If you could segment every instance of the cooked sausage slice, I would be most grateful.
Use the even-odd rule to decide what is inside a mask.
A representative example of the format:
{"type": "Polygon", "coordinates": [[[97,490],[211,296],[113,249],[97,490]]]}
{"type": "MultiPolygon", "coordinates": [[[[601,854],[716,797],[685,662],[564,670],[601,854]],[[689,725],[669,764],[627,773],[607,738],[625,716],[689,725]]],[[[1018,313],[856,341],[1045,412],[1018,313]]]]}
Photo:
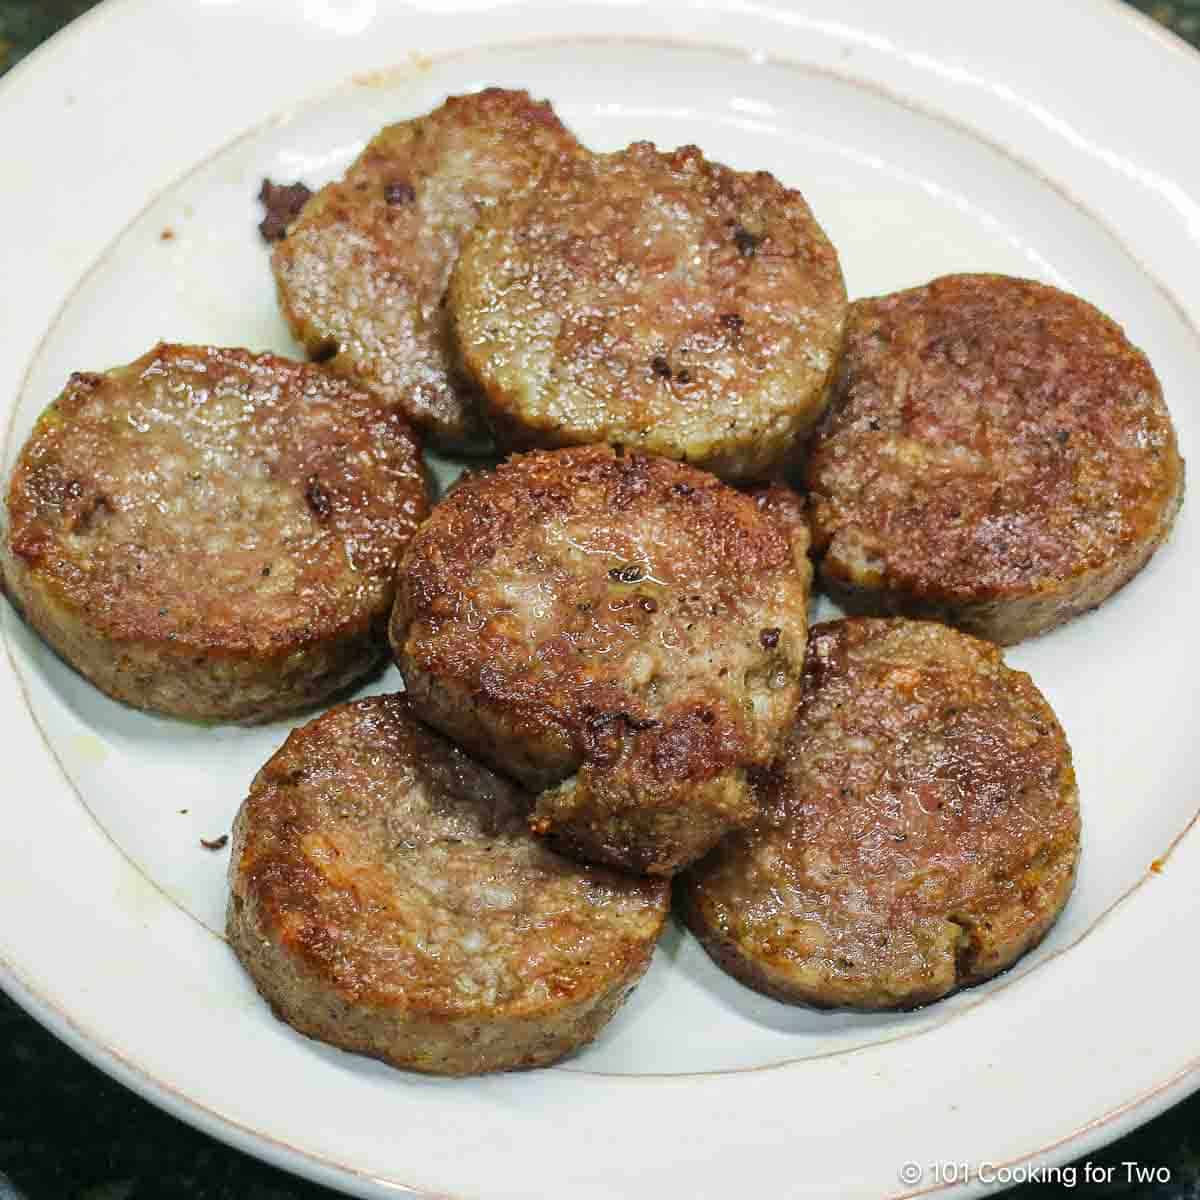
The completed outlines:
{"type": "Polygon", "coordinates": [[[260,721],[313,704],[363,675],[386,657],[386,625],[400,552],[429,509],[418,447],[405,419],[377,399],[313,366],[237,350],[163,344],[128,366],[101,374],[77,373],[39,420],[17,461],[7,496],[9,527],[3,547],[4,580],[32,625],[72,665],[110,696],[141,708],[193,719],[260,721]]]}
{"type": "Polygon", "coordinates": [[[744,174],[706,160],[696,146],[665,153],[639,142],[616,154],[559,159],[536,187],[492,210],[468,237],[452,279],[450,296],[456,335],[464,361],[483,389],[488,418],[502,447],[524,449],[606,441],[691,462],[732,481],[767,477],[789,459],[824,407],[840,341],[847,300],[837,255],[802,196],[763,172],[744,174]]]}
{"type": "Polygon", "coordinates": [[[796,495],[777,486],[756,497],[741,494],[705,473],[670,460],[595,446],[517,456],[490,474],[467,478],[440,503],[408,549],[400,573],[390,637],[416,713],[478,757],[539,792],[532,826],[574,854],[641,872],[668,874],[706,851],[723,833],[750,820],[754,812],[745,772],[770,761],[796,706],[805,645],[809,569],[807,526],[796,495]]]}
{"type": "Polygon", "coordinates": [[[387,127],[375,137],[341,180],[324,187],[307,204],[271,257],[281,306],[294,332],[311,355],[400,408],[429,439],[441,448],[479,450],[485,440],[473,387],[464,379],[453,354],[444,302],[448,278],[463,238],[483,213],[508,194],[535,185],[546,165],[558,156],[578,153],[578,145],[545,102],[534,102],[526,92],[490,88],[478,93],[452,97],[428,115],[387,127]]]}
{"type": "Polygon", "coordinates": [[[1005,645],[1036,635],[1096,606],[1137,573],[1167,536],[1183,496],[1184,469],[1160,386],[1148,360],[1110,319],[1077,297],[1035,282],[995,275],[960,275],[853,305],[834,400],[815,440],[809,469],[815,548],[823,583],[852,610],[936,617],[1005,645]]]}
{"type": "Polygon", "coordinates": [[[800,710],[779,763],[758,781],[762,815],[752,829],[734,834],[682,878],[679,894],[687,922],[719,965],[749,986],[785,1002],[866,1009],[911,1008],[988,978],[1009,966],[1040,940],[1060,913],[1072,889],[1079,852],[1080,816],[1070,751],[1056,716],[1027,675],[1005,667],[995,646],[935,623],[859,618],[813,626],[800,710]]]}
{"type": "Polygon", "coordinates": [[[337,707],[293,733],[258,775],[234,825],[227,931],[231,945],[278,1016],[308,1036],[406,1068],[438,1074],[461,1075],[550,1064],[595,1038],[647,968],[668,907],[665,884],[569,862],[532,837],[525,824],[528,797],[414,720],[403,696],[376,697],[337,707]]]}

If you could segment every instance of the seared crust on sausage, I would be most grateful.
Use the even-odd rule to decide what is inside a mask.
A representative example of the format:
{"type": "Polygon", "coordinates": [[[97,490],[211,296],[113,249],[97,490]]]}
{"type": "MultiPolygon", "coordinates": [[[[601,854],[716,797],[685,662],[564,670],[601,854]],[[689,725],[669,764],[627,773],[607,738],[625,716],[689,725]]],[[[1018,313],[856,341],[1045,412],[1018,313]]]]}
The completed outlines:
{"type": "Polygon", "coordinates": [[[666,459],[593,446],[517,456],[490,474],[466,479],[439,504],[410,546],[400,572],[390,638],[416,713],[475,755],[540,792],[532,827],[579,856],[651,874],[670,874],[754,816],[745,772],[770,761],[797,703],[805,643],[809,571],[807,525],[796,496],[780,487],[756,497],[739,494],[710,475],[666,459]]]}
{"type": "Polygon", "coordinates": [[[822,582],[852,611],[893,612],[936,617],[1005,645],[1036,635],[1096,606],[1139,571],[1168,534],[1184,493],[1184,469],[1160,385],[1145,355],[1128,342],[1119,326],[1088,303],[1046,285],[997,275],[962,275],[852,305],[834,400],[817,434],[808,470],[814,538],[822,582]]]}
{"type": "Polygon", "coordinates": [[[376,666],[386,654],[386,625],[400,552],[429,509],[419,450],[405,419],[382,402],[313,366],[238,350],[163,344],[131,365],[100,374],[78,373],[39,420],[18,459],[7,495],[9,526],[2,553],[6,585],[32,625],[64,658],[110,696],[138,707],[194,719],[260,721],[321,701],[376,666]]]}
{"type": "Polygon", "coordinates": [[[740,173],[706,160],[694,145],[663,154],[649,143],[637,143],[618,153],[559,160],[536,188],[495,208],[469,236],[453,276],[450,294],[455,330],[464,362],[483,389],[488,419],[503,448],[551,447],[605,441],[691,462],[732,481],[766,478],[789,457],[824,409],[841,336],[847,298],[837,255],[800,193],[784,187],[766,172],[740,173]]]}
{"type": "Polygon", "coordinates": [[[327,185],[310,200],[272,256],[281,307],[294,332],[312,356],[327,359],[332,368],[398,406],[431,441],[444,449],[479,450],[485,440],[473,387],[467,383],[453,356],[444,301],[448,278],[463,238],[481,214],[511,192],[535,185],[546,164],[559,155],[578,153],[578,145],[545,102],[534,102],[526,92],[490,88],[475,94],[453,97],[424,117],[389,126],[375,137],[341,180],[327,185]]]}
{"type": "Polygon", "coordinates": [[[293,733],[258,775],[234,825],[227,931],[231,945],[278,1016],[311,1037],[403,1067],[447,1076],[548,1065],[595,1038],[649,965],[667,911],[666,885],[564,860],[531,836],[524,821],[529,798],[414,720],[403,697],[376,697],[337,707],[293,733]]]}
{"type": "Polygon", "coordinates": [[[995,646],[934,623],[859,618],[812,627],[801,708],[780,762],[758,780],[762,814],[751,830],[735,833],[681,879],[678,891],[686,920],[716,962],[747,985],[785,1002],[866,1009],[905,1008],[929,1002],[1003,971],[1041,939],[1066,903],[1074,882],[1080,832],[1078,798],[1069,748],[1055,715],[1027,675],[1005,667],[995,646]]]}

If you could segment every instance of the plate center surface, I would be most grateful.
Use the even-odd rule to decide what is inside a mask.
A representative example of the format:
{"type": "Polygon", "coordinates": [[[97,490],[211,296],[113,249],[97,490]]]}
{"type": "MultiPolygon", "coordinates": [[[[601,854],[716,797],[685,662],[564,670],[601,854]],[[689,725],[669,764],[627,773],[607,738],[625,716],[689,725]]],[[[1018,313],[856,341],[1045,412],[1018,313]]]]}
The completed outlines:
{"type": "MultiPolygon", "coordinates": [[[[160,338],[299,353],[278,314],[255,199],[262,177],[319,185],[340,174],[379,126],[426,111],[450,94],[493,84],[524,88],[549,99],[584,142],[600,150],[647,138],[665,148],[695,141],[710,157],[742,169],[764,169],[802,191],[840,252],[851,297],[909,286],[949,271],[984,270],[1031,276],[1076,291],[1111,313],[1152,356],[1171,401],[1200,370],[1196,349],[1169,303],[1106,230],[1035,174],[959,129],[851,81],[737,54],[663,45],[591,42],[484,50],[358,82],[268,123],[219,153],[150,204],[75,291],[37,355],[17,412],[8,457],[73,370],[100,370],[135,359],[160,338]]],[[[1073,747],[1082,795],[1085,847],[1079,887],[1058,927],[1015,976],[1071,945],[1137,880],[1193,815],[1184,758],[1145,749],[1190,745],[1190,713],[1174,662],[1172,595],[1183,582],[1192,526],[1187,510],[1170,544],[1146,573],[1098,613],[1008,654],[1010,664],[1029,671],[1058,711],[1073,747]]],[[[149,879],[215,934],[223,924],[227,853],[203,850],[199,840],[225,834],[256,770],[298,721],[251,729],[192,726],[140,714],[105,699],[60,662],[7,611],[6,617],[33,707],[90,813],[149,879]]],[[[689,936],[673,926],[642,986],[597,1043],[561,1069],[643,1074],[743,1069],[833,1053],[927,1028],[1006,985],[1007,979],[918,1013],[887,1016],[815,1013],[770,1002],[721,975],[689,936]]],[[[394,690],[400,683],[394,668],[364,691],[394,690]]],[[[1175,403],[1185,455],[1191,430],[1175,403]]]]}

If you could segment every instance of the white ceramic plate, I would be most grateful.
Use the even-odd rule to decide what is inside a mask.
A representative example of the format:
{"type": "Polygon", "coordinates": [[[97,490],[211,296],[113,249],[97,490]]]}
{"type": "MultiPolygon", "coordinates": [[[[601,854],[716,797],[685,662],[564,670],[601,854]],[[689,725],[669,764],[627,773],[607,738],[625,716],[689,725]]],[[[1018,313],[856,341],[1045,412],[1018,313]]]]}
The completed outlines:
{"type": "MultiPolygon", "coordinates": [[[[1197,1087],[1200,1040],[1193,999],[1200,835],[1184,833],[1196,817],[1196,523],[1188,506],[1171,541],[1142,576],[1100,611],[1010,654],[1055,704],[1074,746],[1085,817],[1084,861],[1076,896],[1047,942],[1007,977],[920,1013],[891,1016],[824,1015],[775,1004],[725,979],[681,931],[668,934],[647,980],[596,1045],[555,1070],[458,1082],[408,1076],[306,1041],[272,1019],[220,938],[226,854],[201,850],[198,838],[225,832],[251,777],[289,727],[203,729],[142,715],[107,701],[53,657],[5,607],[0,687],[8,802],[0,843],[0,981],[39,1018],[102,1067],[186,1120],[276,1163],[362,1195],[569,1196],[901,1195],[983,1184],[1078,1156],[1197,1087]]],[[[804,192],[840,250],[852,296],[913,284],[949,270],[989,269],[1035,276],[1082,293],[1118,318],[1157,364],[1188,455],[1196,437],[1193,394],[1200,367],[1200,167],[1185,119],[1200,95],[1200,58],[1113,2],[1027,0],[982,6],[915,0],[899,5],[852,0],[560,3],[414,0],[111,0],[43,49],[0,86],[5,282],[0,394],[13,413],[5,462],[69,373],[132,360],[159,337],[295,351],[276,311],[254,198],[261,176],[319,184],[341,172],[375,128],[486,83],[530,87],[595,147],[694,142],[735,167],[768,169],[804,192]]]]}

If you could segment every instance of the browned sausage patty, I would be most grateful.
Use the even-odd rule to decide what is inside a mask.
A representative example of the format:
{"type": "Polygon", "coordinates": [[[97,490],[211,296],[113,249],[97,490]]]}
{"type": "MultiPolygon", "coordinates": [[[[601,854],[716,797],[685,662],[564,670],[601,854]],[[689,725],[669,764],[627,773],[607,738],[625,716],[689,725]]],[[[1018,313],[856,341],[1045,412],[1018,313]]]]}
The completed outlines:
{"type": "Polygon", "coordinates": [[[342,179],[323,188],[307,205],[271,258],[282,308],[294,332],[311,355],[329,360],[331,367],[396,405],[437,445],[452,449],[478,449],[483,438],[475,395],[454,362],[444,301],[447,282],[462,240],[483,212],[512,191],[531,187],[554,156],[579,152],[577,144],[546,103],[532,101],[526,92],[494,89],[452,98],[426,116],[392,125],[376,136],[342,179]]]}
{"type": "Polygon", "coordinates": [[[801,708],[780,762],[759,781],[762,816],[751,830],[734,834],[683,877],[679,891],[688,923],[716,962],[747,985],[783,1001],[871,1009],[917,1006],[995,975],[1036,944],[1058,916],[1072,889],[1079,850],[1080,818],[1070,751],[1055,715],[1027,675],[1006,668],[996,647],[935,623],[860,618],[815,625],[811,633],[801,708]]]}
{"type": "Polygon", "coordinates": [[[408,549],[400,573],[390,637],[416,713],[474,754],[540,792],[532,825],[581,857],[663,875],[702,855],[723,833],[750,820],[754,812],[745,772],[771,760],[797,703],[806,636],[806,607],[810,581],[807,527],[796,496],[777,487],[756,498],[738,493],[710,475],[666,459],[595,446],[519,456],[489,474],[466,479],[441,502],[408,549]]]}
{"type": "Polygon", "coordinates": [[[452,279],[450,296],[456,333],[466,366],[483,387],[488,418],[504,448],[550,447],[605,441],[692,462],[730,480],[766,477],[785,460],[823,411],[840,341],[847,300],[837,255],[800,193],[786,188],[765,172],[747,175],[707,161],[695,146],[661,154],[650,143],[638,143],[616,154],[561,159],[538,186],[490,212],[467,240],[452,279]]]}
{"type": "Polygon", "coordinates": [[[235,823],[227,929],[231,945],[278,1016],[306,1035],[407,1068],[451,1076],[546,1065],[595,1038],[647,968],[668,907],[666,885],[567,861],[533,838],[524,822],[529,798],[414,720],[404,698],[389,695],[337,707],[295,732],[258,775],[235,823]]]}
{"type": "Polygon", "coordinates": [[[1141,569],[1168,533],[1183,496],[1183,465],[1159,384],[1147,359],[1109,318],[1074,296],[1035,282],[994,275],[962,275],[853,305],[833,403],[818,433],[809,467],[814,536],[822,580],[851,608],[937,617],[1005,645],[1041,633],[1100,603],[1141,569]]]}
{"type": "Polygon", "coordinates": [[[138,707],[201,720],[262,720],[320,701],[370,669],[386,656],[386,628],[398,555],[429,508],[418,448],[405,419],[377,399],[316,367],[240,350],[161,345],[138,361],[103,374],[78,373],[38,421],[16,464],[7,495],[9,527],[3,548],[5,582],[33,626],[63,657],[107,694],[138,707]]]}

